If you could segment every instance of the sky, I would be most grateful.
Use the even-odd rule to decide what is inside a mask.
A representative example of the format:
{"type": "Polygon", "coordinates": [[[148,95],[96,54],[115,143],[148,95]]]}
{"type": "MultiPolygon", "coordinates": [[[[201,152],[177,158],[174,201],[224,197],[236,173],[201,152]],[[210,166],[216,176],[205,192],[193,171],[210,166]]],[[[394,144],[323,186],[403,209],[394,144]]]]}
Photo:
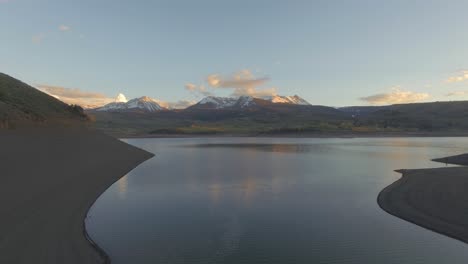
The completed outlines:
{"type": "Polygon", "coordinates": [[[449,0],[443,1],[396,0],[286,1],[239,0],[235,1],[211,0],[128,1],[114,0],[0,0],[0,71],[23,81],[58,97],[93,104],[101,104],[111,101],[121,92],[128,98],[149,96],[167,103],[184,104],[202,99],[206,95],[228,96],[251,95],[255,96],[280,95],[299,95],[312,104],[333,106],[372,105],[410,102],[468,100],[468,34],[466,34],[468,1],[449,0]]]}

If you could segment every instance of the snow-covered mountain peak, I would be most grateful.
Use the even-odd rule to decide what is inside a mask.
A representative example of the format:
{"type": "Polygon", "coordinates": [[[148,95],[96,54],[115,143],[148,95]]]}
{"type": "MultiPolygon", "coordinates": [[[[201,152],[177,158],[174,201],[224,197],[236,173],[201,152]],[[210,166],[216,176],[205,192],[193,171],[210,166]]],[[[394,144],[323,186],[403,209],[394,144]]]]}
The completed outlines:
{"type": "Polygon", "coordinates": [[[214,106],[214,108],[218,109],[223,108],[231,107],[237,102],[237,98],[227,97],[222,97],[208,96],[201,100],[198,104],[203,105],[210,104],[214,106]]]}
{"type": "Polygon", "coordinates": [[[106,105],[95,110],[100,111],[133,111],[138,110],[148,112],[154,112],[166,109],[158,105],[157,101],[147,96],[143,96],[139,98],[135,98],[125,102],[114,102],[106,105]]]}
{"type": "Polygon", "coordinates": [[[254,98],[251,96],[240,96],[235,104],[241,108],[245,108],[250,106],[255,105],[254,98]]]}
{"type": "Polygon", "coordinates": [[[287,96],[273,95],[275,96],[270,96],[262,98],[263,99],[270,101],[273,103],[283,103],[301,105],[310,105],[307,101],[297,95],[291,96],[287,96]]]}
{"type": "Polygon", "coordinates": [[[143,96],[135,99],[139,99],[137,100],[144,102],[156,102],[156,100],[151,98],[147,96],[143,96]]]}
{"type": "Polygon", "coordinates": [[[260,97],[259,98],[246,95],[238,97],[220,97],[210,96],[206,97],[200,101],[197,105],[205,108],[207,107],[216,109],[233,108],[244,108],[251,107],[257,105],[256,99],[259,99],[271,102],[272,103],[284,104],[305,105],[311,105],[306,101],[297,95],[291,96],[282,96],[276,95],[272,96],[260,97]]]}

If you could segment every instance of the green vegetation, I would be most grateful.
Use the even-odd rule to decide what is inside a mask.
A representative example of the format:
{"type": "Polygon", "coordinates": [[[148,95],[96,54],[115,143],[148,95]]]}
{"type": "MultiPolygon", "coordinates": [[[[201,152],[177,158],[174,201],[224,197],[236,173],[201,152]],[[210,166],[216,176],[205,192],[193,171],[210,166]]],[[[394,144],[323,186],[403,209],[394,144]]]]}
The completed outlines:
{"type": "Polygon", "coordinates": [[[78,106],[70,106],[24,83],[5,74],[0,73],[0,127],[13,127],[19,124],[46,124],[53,123],[72,124],[78,121],[86,121],[87,117],[82,108],[78,106]]]}
{"type": "Polygon", "coordinates": [[[0,90],[0,101],[2,101],[6,100],[6,93],[5,92],[0,90]]]}
{"type": "Polygon", "coordinates": [[[421,132],[461,132],[468,131],[468,101],[455,101],[453,102],[438,102],[428,103],[406,104],[394,105],[381,108],[361,117],[356,118],[355,123],[356,127],[363,126],[369,126],[381,129],[391,130],[421,132]]]}
{"type": "Polygon", "coordinates": [[[71,113],[75,115],[83,118],[87,118],[87,116],[84,112],[84,110],[81,106],[77,105],[69,105],[67,108],[67,110],[71,113]]]}
{"type": "Polygon", "coordinates": [[[324,115],[316,112],[306,113],[300,113],[292,111],[287,113],[261,109],[257,111],[231,111],[207,110],[194,112],[180,111],[176,112],[172,111],[153,113],[105,112],[94,112],[91,114],[96,120],[94,126],[99,129],[118,136],[130,136],[150,134],[155,135],[166,135],[170,134],[193,135],[222,134],[239,135],[280,134],[288,134],[341,132],[344,131],[352,132],[353,126],[353,120],[340,114],[335,116],[335,120],[328,120],[328,114],[324,115]]]}

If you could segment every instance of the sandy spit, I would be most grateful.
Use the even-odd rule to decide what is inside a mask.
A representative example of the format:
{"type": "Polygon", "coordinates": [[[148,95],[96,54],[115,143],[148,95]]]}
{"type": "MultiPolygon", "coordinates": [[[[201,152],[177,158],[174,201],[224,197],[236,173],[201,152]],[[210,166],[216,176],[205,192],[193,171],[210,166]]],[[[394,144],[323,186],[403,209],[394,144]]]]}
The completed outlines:
{"type": "Polygon", "coordinates": [[[110,261],[104,252],[88,240],[84,226],[84,220],[88,210],[97,198],[112,184],[142,162],[152,157],[152,154],[100,133],[82,129],[19,129],[15,130],[0,130],[0,263],[45,263],[49,264],[60,263],[105,263],[110,261]]]}
{"type": "Polygon", "coordinates": [[[398,172],[402,173],[402,178],[398,180],[381,191],[377,200],[380,207],[390,214],[428,229],[464,242],[468,243],[468,167],[446,167],[444,168],[405,170],[399,170],[398,172]]]}

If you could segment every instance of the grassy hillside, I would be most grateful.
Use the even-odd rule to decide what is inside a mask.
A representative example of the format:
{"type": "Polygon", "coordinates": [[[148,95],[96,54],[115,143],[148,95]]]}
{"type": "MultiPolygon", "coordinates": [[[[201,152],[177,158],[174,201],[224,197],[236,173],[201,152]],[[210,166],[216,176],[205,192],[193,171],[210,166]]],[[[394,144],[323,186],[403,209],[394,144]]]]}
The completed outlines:
{"type": "Polygon", "coordinates": [[[70,106],[53,97],[46,94],[14,78],[0,72],[0,128],[9,128],[24,125],[34,125],[64,124],[70,125],[76,123],[82,123],[88,119],[79,106],[70,106]]]}
{"type": "Polygon", "coordinates": [[[444,132],[468,131],[468,101],[455,101],[451,102],[439,102],[423,103],[403,104],[393,105],[385,107],[376,107],[373,112],[371,107],[360,112],[365,114],[355,117],[356,125],[360,125],[370,127],[375,127],[383,129],[390,129],[406,131],[444,132]]]}

